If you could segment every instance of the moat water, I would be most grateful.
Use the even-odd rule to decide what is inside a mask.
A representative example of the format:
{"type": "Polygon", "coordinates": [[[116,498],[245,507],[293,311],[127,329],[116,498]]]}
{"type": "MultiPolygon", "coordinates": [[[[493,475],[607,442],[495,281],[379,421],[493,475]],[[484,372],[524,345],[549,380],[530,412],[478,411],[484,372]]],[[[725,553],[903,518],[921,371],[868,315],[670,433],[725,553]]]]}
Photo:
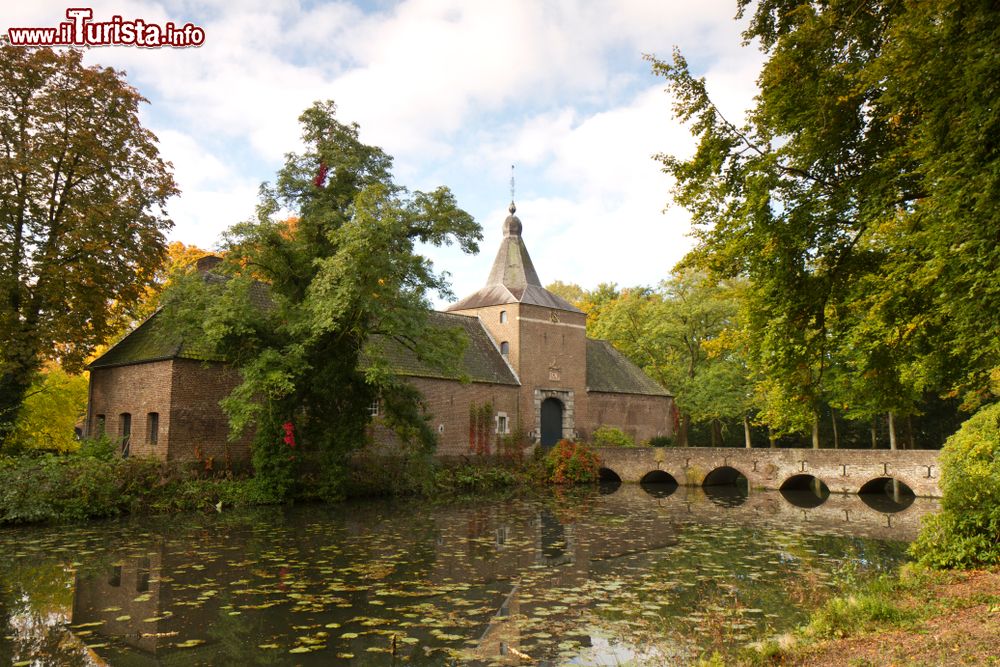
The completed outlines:
{"type": "Polygon", "coordinates": [[[725,656],[751,642],[793,629],[829,596],[901,563],[922,515],[936,509],[936,501],[919,498],[903,507],[864,503],[858,496],[832,496],[817,507],[807,495],[663,487],[646,489],[626,484],[609,493],[577,492],[538,497],[432,504],[424,500],[374,501],[97,523],[81,527],[20,528],[0,530],[0,663],[20,665],[382,665],[519,664],[584,665],[685,665],[717,650],[725,656]]]}

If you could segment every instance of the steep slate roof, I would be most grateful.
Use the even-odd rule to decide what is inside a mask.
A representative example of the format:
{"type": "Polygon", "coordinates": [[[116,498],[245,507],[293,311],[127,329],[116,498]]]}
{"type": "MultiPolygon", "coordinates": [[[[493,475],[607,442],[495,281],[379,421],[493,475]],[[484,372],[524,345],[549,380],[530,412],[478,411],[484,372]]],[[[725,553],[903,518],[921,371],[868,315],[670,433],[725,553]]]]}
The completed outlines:
{"type": "Polygon", "coordinates": [[[518,380],[477,317],[435,311],[431,311],[428,316],[431,326],[443,328],[460,327],[467,336],[467,344],[457,373],[447,374],[420,361],[412,352],[401,345],[392,343],[385,345],[384,352],[389,359],[394,370],[401,375],[408,376],[459,380],[464,378],[472,381],[512,385],[519,385],[518,380]]]}
{"type": "Polygon", "coordinates": [[[448,307],[448,311],[463,310],[510,303],[524,303],[573,312],[583,312],[564,299],[546,290],[542,285],[521,236],[522,224],[519,218],[515,215],[516,208],[513,201],[509,208],[510,214],[504,222],[504,237],[499,248],[486,284],[483,288],[448,307]]]}
{"type": "MultiPolygon", "coordinates": [[[[411,351],[398,344],[386,344],[384,348],[394,370],[404,376],[459,379],[500,384],[519,385],[518,380],[486,332],[478,318],[432,311],[429,315],[431,325],[437,327],[460,327],[466,334],[468,342],[456,374],[446,374],[417,359],[411,351]]],[[[173,359],[190,359],[202,361],[224,361],[208,349],[195,346],[164,334],[158,311],[88,366],[94,369],[173,359]]],[[[258,295],[251,294],[252,300],[260,306],[258,295]]]]}
{"type": "MultiPolygon", "coordinates": [[[[153,314],[88,366],[90,368],[99,368],[179,358],[203,361],[224,361],[221,357],[205,346],[183,341],[177,336],[169,336],[161,325],[160,310],[153,314]]],[[[253,282],[249,289],[249,299],[253,305],[263,310],[271,310],[274,306],[269,295],[267,285],[260,282],[253,282]]],[[[197,264],[205,281],[216,283],[226,279],[210,271],[219,263],[219,258],[207,256],[198,260],[197,264]]]]}
{"type": "Polygon", "coordinates": [[[157,311],[87,367],[93,369],[180,358],[207,361],[220,361],[223,360],[209,350],[201,348],[164,335],[159,319],[160,311],[157,311]]]}
{"type": "Polygon", "coordinates": [[[599,392],[667,396],[672,396],[607,341],[588,338],[586,342],[587,370],[587,391],[599,392]]]}

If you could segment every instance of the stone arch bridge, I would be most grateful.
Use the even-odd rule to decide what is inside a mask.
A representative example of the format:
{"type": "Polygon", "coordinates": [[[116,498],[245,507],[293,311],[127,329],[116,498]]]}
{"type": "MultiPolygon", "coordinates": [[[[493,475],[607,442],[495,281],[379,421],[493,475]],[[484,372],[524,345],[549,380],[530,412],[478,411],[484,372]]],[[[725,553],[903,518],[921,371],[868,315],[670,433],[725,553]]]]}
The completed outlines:
{"type": "Polygon", "coordinates": [[[639,482],[651,472],[660,471],[667,473],[680,485],[701,486],[707,481],[722,481],[735,470],[747,478],[750,488],[779,489],[791,480],[802,480],[807,476],[817,478],[826,484],[831,493],[857,493],[869,482],[888,478],[898,480],[910,488],[916,496],[940,497],[938,450],[785,449],[705,448],[643,448],[597,448],[602,468],[614,472],[623,482],[639,482]]]}

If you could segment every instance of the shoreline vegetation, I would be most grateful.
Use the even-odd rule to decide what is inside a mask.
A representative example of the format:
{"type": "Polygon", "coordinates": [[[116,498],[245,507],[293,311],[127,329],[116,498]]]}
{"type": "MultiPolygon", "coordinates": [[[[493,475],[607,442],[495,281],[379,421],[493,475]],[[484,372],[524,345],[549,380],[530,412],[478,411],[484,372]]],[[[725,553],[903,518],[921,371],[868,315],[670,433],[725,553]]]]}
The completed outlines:
{"type": "Polygon", "coordinates": [[[189,463],[166,463],[149,459],[108,457],[86,453],[69,455],[42,454],[0,457],[0,527],[28,524],[76,523],[128,515],[157,515],[190,512],[220,512],[230,509],[267,505],[335,501],[350,498],[389,496],[457,497],[494,491],[538,488],[547,483],[544,459],[515,460],[501,457],[481,458],[441,462],[425,456],[358,455],[346,463],[339,495],[331,499],[328,490],[304,477],[293,495],[286,499],[277,498],[248,471],[207,472],[189,463]]]}
{"type": "Polygon", "coordinates": [[[874,667],[878,665],[1000,665],[1000,568],[963,570],[937,570],[906,563],[897,573],[884,575],[828,600],[812,614],[809,622],[791,633],[756,643],[731,661],[717,655],[702,660],[702,664],[777,665],[826,665],[830,667],[874,667]]]}

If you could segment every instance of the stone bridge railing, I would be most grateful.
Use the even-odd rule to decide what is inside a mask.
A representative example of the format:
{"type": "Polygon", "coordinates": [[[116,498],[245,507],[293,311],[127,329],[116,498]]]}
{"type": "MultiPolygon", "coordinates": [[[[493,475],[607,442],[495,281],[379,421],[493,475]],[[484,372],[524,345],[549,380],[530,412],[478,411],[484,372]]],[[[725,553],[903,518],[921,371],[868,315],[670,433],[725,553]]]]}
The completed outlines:
{"type": "Polygon", "coordinates": [[[624,482],[639,482],[651,472],[659,470],[668,473],[681,485],[701,486],[711,474],[715,479],[722,468],[731,468],[743,474],[752,488],[779,489],[794,477],[811,476],[823,481],[832,493],[857,493],[868,483],[879,478],[892,478],[904,483],[918,496],[940,497],[938,450],[783,449],[707,448],[640,448],[597,448],[603,468],[612,471],[624,482]]]}

